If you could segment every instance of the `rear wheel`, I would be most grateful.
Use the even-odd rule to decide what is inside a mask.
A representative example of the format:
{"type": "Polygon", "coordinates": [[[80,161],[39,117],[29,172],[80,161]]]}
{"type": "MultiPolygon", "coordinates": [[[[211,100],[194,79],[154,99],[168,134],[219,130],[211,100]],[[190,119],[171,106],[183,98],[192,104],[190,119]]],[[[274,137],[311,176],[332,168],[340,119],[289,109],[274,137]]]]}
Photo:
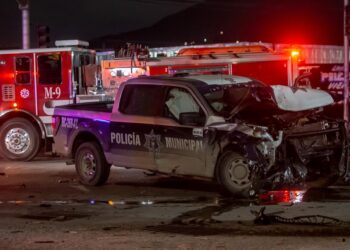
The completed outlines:
{"type": "Polygon", "coordinates": [[[79,146],[76,152],[75,157],[75,162],[76,170],[80,180],[83,184],[92,186],[96,186],[104,184],[107,180],[109,176],[110,172],[110,164],[108,164],[100,147],[97,143],[93,142],[85,142],[79,146]]]}
{"type": "Polygon", "coordinates": [[[251,172],[247,159],[238,153],[229,151],[222,155],[219,166],[218,173],[219,183],[230,193],[236,196],[245,197],[249,197],[249,193],[252,187],[251,172]]]}
{"type": "Polygon", "coordinates": [[[24,161],[28,161],[34,158],[38,154],[40,147],[40,136],[38,132],[31,122],[26,119],[22,118],[15,118],[6,122],[1,126],[0,131],[0,153],[3,158],[10,160],[24,161]]]}

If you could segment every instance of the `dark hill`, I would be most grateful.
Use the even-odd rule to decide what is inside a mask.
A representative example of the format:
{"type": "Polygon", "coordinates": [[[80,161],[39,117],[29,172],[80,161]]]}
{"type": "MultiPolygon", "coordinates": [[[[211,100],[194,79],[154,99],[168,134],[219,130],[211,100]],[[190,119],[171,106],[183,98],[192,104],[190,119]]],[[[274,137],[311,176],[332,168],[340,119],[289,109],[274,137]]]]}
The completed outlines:
{"type": "Polygon", "coordinates": [[[259,41],[275,43],[326,44],[342,44],[343,40],[342,26],[343,22],[343,0],[207,0],[185,10],[167,17],[150,27],[130,32],[102,37],[91,41],[94,47],[116,47],[127,42],[146,44],[152,46],[165,46],[182,45],[186,42],[191,43],[202,44],[205,37],[208,43],[243,41],[259,41]],[[219,35],[222,30],[224,35],[219,35]]]}

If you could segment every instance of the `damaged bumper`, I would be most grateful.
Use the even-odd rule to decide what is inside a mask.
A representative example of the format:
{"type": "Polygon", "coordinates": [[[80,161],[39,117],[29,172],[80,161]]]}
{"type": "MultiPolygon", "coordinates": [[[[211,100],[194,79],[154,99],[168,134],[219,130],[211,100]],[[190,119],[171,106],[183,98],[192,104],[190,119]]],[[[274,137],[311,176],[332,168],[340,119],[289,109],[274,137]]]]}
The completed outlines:
{"type": "Polygon", "coordinates": [[[274,189],[283,187],[300,186],[304,185],[309,182],[313,182],[319,178],[327,178],[326,185],[330,184],[340,177],[348,178],[349,174],[348,153],[348,143],[346,138],[345,129],[343,122],[323,120],[306,120],[300,122],[294,126],[287,129],[276,131],[272,134],[266,127],[242,125],[236,127],[235,133],[241,133],[252,139],[243,141],[243,152],[251,164],[251,170],[254,189],[274,189]]]}

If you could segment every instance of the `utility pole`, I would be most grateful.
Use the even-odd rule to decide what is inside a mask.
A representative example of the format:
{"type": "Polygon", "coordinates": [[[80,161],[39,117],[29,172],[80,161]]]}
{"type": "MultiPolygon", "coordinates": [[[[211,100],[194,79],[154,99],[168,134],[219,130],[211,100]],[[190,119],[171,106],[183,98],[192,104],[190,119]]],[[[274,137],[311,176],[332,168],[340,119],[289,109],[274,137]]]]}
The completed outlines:
{"type": "Polygon", "coordinates": [[[349,46],[350,26],[350,13],[349,2],[348,0],[344,0],[344,119],[346,127],[347,134],[349,137],[349,109],[348,105],[349,97],[349,46]]]}
{"type": "Polygon", "coordinates": [[[16,0],[18,4],[19,10],[23,11],[22,12],[22,48],[25,49],[29,49],[30,47],[30,27],[29,8],[29,0],[16,0]]]}

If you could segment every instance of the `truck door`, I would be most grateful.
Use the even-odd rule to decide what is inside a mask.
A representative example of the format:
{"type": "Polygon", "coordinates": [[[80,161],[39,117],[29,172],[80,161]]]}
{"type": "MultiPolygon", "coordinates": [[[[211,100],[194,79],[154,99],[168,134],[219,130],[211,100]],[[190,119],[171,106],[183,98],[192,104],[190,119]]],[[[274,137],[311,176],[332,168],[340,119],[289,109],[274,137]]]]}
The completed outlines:
{"type": "Polygon", "coordinates": [[[36,56],[36,74],[38,114],[45,125],[47,134],[50,136],[52,135],[51,126],[53,112],[55,106],[67,104],[70,102],[70,92],[69,94],[70,77],[71,59],[68,52],[51,52],[49,53],[38,53],[36,56]]]}
{"type": "Polygon", "coordinates": [[[25,54],[5,54],[0,56],[0,94],[1,92],[0,101],[0,112],[9,109],[17,108],[19,109],[28,111],[36,115],[36,106],[35,99],[33,65],[34,58],[32,53],[27,53],[25,54]]]}
{"type": "Polygon", "coordinates": [[[120,166],[126,166],[151,170],[156,170],[155,155],[161,147],[160,141],[160,137],[155,134],[157,123],[157,117],[161,116],[162,108],[162,96],[165,88],[161,85],[129,84],[119,90],[122,94],[118,111],[113,113],[111,118],[110,133],[110,139],[111,147],[110,154],[113,164],[120,166]]]}
{"type": "Polygon", "coordinates": [[[206,136],[204,132],[204,127],[206,116],[203,108],[199,105],[199,101],[195,97],[190,90],[182,87],[168,87],[166,91],[163,107],[163,113],[162,118],[158,120],[155,132],[151,131],[148,136],[151,140],[161,137],[161,144],[158,151],[155,154],[155,159],[158,171],[167,173],[171,173],[183,175],[205,176],[206,140],[206,136]],[[184,115],[195,117],[197,120],[196,124],[186,125],[180,124],[184,115]]]}
{"type": "Polygon", "coordinates": [[[34,79],[33,80],[34,75],[32,74],[33,70],[33,56],[28,54],[29,55],[19,55],[15,57],[15,74],[16,96],[16,102],[19,108],[32,112],[33,114],[37,114],[37,109],[36,111],[37,106],[35,100],[34,79]]]}

